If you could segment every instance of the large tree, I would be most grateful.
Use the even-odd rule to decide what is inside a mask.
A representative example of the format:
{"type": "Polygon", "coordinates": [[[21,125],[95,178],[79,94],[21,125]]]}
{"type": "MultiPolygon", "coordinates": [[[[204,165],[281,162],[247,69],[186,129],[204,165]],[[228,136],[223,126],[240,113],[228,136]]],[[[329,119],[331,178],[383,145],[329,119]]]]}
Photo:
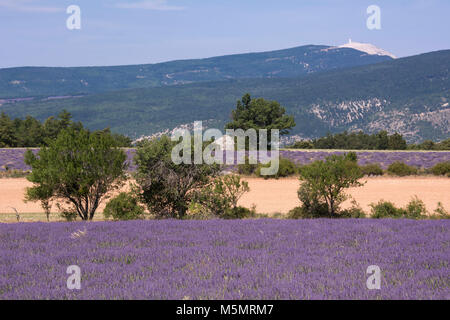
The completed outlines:
{"type": "Polygon", "coordinates": [[[135,176],[141,201],[146,204],[150,212],[157,217],[162,218],[185,218],[190,204],[198,190],[210,183],[212,177],[217,176],[220,170],[218,165],[186,163],[175,164],[171,157],[172,149],[179,143],[172,140],[166,136],[142,142],[136,150],[135,161],[137,168],[135,176]]]}
{"type": "Polygon", "coordinates": [[[258,133],[260,129],[268,129],[268,142],[270,143],[270,129],[276,129],[280,130],[280,135],[286,135],[296,125],[293,116],[287,115],[285,113],[285,108],[275,101],[269,101],[262,98],[252,99],[248,93],[243,96],[241,100],[237,102],[236,109],[232,111],[232,121],[226,124],[225,129],[243,129],[241,130],[255,129],[258,133]]]}
{"type": "Polygon", "coordinates": [[[35,185],[27,189],[27,200],[41,201],[44,206],[50,202],[65,202],[73,212],[77,213],[82,220],[92,220],[96,210],[101,202],[109,192],[120,187],[126,177],[126,154],[116,146],[114,139],[108,134],[91,133],[86,130],[69,127],[59,133],[56,139],[50,142],[48,147],[41,148],[37,155],[28,150],[25,156],[25,163],[31,166],[33,172],[26,178],[35,185]]]}

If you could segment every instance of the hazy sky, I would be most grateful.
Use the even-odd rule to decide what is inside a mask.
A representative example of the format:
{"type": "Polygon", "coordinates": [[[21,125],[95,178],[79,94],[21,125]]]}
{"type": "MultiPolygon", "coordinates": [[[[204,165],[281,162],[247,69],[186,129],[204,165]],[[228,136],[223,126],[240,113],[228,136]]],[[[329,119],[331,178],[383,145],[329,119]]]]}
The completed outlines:
{"type": "Polygon", "coordinates": [[[345,43],[350,38],[354,41],[371,43],[400,57],[442,49],[450,49],[450,0],[236,0],[21,0],[0,0],[0,67],[25,66],[59,66],[112,65],[152,63],[177,59],[200,58],[228,54],[274,50],[309,44],[338,45],[345,43]],[[69,5],[78,5],[81,9],[81,30],[69,30],[66,26],[67,15],[66,10],[69,5]],[[368,16],[366,10],[369,5],[378,5],[381,9],[381,30],[367,30],[366,23],[368,16]]]}

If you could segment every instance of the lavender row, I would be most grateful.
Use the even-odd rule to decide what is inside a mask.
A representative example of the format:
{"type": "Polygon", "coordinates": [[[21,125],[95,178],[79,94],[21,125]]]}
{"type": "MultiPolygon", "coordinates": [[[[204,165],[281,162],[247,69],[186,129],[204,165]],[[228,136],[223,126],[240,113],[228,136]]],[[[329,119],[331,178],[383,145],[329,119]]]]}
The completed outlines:
{"type": "Polygon", "coordinates": [[[147,221],[76,223],[34,223],[0,224],[0,299],[396,299],[450,299],[450,221],[440,219],[435,221],[351,219],[284,220],[260,219],[259,220],[159,221],[147,221]],[[381,289],[369,290],[365,284],[369,276],[366,272],[369,265],[377,265],[381,270],[381,289]],[[67,268],[72,264],[81,269],[81,290],[67,289],[67,268]],[[84,235],[75,238],[70,235],[78,230],[84,230],[84,235]]]}
{"type": "MultiPolygon", "coordinates": [[[[389,152],[377,151],[374,152],[362,151],[357,152],[359,165],[363,165],[371,163],[379,163],[383,169],[387,169],[390,164],[396,161],[401,161],[409,165],[424,168],[429,168],[440,162],[450,161],[450,152],[397,152],[393,151],[389,152]]],[[[307,164],[316,160],[322,160],[332,154],[342,154],[346,152],[342,151],[311,151],[289,150],[280,150],[280,156],[290,159],[298,164],[307,164]]],[[[26,149],[0,149],[0,170],[13,169],[26,171],[30,169],[23,161],[26,149]]],[[[133,158],[135,153],[135,149],[126,149],[131,171],[135,169],[133,162],[133,158]]],[[[33,149],[35,153],[38,149],[33,149]]],[[[235,160],[238,157],[234,156],[235,160]]]]}

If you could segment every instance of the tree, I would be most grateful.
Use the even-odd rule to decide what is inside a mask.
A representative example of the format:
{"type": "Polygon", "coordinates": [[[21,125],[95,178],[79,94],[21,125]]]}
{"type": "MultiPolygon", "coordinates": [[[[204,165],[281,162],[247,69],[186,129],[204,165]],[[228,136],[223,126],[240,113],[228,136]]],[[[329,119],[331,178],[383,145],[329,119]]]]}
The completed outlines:
{"type": "Polygon", "coordinates": [[[315,208],[320,208],[322,204],[326,204],[329,216],[333,217],[337,215],[340,205],[346,198],[344,193],[344,189],[354,186],[362,186],[358,181],[363,175],[356,161],[355,153],[348,153],[344,155],[334,155],[327,157],[325,161],[316,161],[299,169],[300,178],[303,182],[299,190],[299,198],[303,201],[305,205],[315,208]],[[305,198],[308,200],[306,204],[305,198]]]}
{"type": "Polygon", "coordinates": [[[242,97],[241,101],[237,101],[236,109],[232,111],[232,121],[226,124],[225,129],[241,129],[245,131],[249,129],[255,129],[259,135],[259,129],[267,129],[269,133],[268,136],[268,142],[270,145],[270,129],[280,129],[280,135],[286,135],[296,125],[293,116],[285,115],[285,110],[277,101],[268,101],[262,98],[255,99],[251,99],[251,95],[247,93],[242,97]]]}
{"type": "Polygon", "coordinates": [[[137,191],[142,202],[146,204],[150,213],[160,218],[184,218],[188,210],[190,203],[195,196],[196,191],[207,185],[219,172],[220,168],[218,165],[174,163],[171,157],[172,149],[178,142],[172,141],[166,136],[145,141],[139,144],[136,150],[136,154],[134,159],[137,166],[135,177],[137,184],[137,191]]]}
{"type": "Polygon", "coordinates": [[[388,137],[388,149],[391,150],[406,150],[407,146],[406,140],[405,140],[401,134],[395,133],[388,137]]]}
{"type": "Polygon", "coordinates": [[[5,147],[15,147],[16,143],[16,139],[14,133],[14,128],[13,123],[9,117],[3,112],[2,112],[0,116],[0,147],[4,148],[5,147]]]}
{"type": "Polygon", "coordinates": [[[99,205],[109,192],[120,187],[125,179],[126,163],[126,155],[123,151],[116,147],[114,141],[110,135],[103,134],[99,135],[91,133],[84,129],[78,130],[70,127],[60,132],[55,141],[50,141],[49,146],[41,148],[37,155],[28,150],[25,156],[25,163],[31,166],[32,170],[27,179],[35,185],[27,190],[26,200],[40,201],[44,204],[48,201],[64,201],[83,220],[92,220],[99,205]]]}

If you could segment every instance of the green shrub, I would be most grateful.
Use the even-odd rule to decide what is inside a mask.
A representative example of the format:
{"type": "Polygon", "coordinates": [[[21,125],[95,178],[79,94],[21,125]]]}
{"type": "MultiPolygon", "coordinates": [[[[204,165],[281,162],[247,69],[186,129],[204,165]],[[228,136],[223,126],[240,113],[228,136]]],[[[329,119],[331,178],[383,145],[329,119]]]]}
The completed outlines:
{"type": "Polygon", "coordinates": [[[259,164],[255,172],[256,175],[260,177],[264,177],[266,179],[273,178],[277,179],[281,177],[286,177],[294,175],[297,173],[297,167],[295,163],[290,160],[289,159],[280,157],[279,160],[279,168],[276,174],[275,175],[267,176],[269,175],[263,176],[261,174],[261,169],[262,167],[269,168],[271,164],[270,162],[266,164],[259,164]]]}
{"type": "Polygon", "coordinates": [[[294,208],[289,211],[287,217],[289,219],[306,219],[313,218],[317,217],[307,210],[306,210],[304,206],[303,205],[294,208]]]}
{"type": "Polygon", "coordinates": [[[388,169],[387,170],[389,174],[397,176],[401,176],[414,175],[418,173],[418,168],[411,166],[408,165],[400,161],[396,161],[389,165],[388,169]]]}
{"type": "Polygon", "coordinates": [[[437,207],[434,211],[434,215],[430,216],[430,218],[435,219],[450,219],[450,214],[446,211],[441,202],[438,202],[437,207]]]}
{"type": "Polygon", "coordinates": [[[200,211],[204,215],[214,216],[224,218],[237,218],[241,216],[245,217],[247,213],[244,209],[238,206],[237,204],[242,195],[250,190],[246,181],[242,181],[239,175],[228,174],[217,178],[194,195],[194,203],[198,204],[201,208],[197,208],[196,211],[200,211]]]}
{"type": "Polygon", "coordinates": [[[314,147],[313,143],[311,141],[305,140],[302,140],[294,142],[292,145],[285,146],[287,147],[285,148],[292,149],[313,149],[314,147]]]}
{"type": "Polygon", "coordinates": [[[446,161],[448,162],[442,162],[438,163],[431,168],[430,170],[433,175],[445,175],[449,177],[450,177],[450,161],[446,161]]]}
{"type": "Polygon", "coordinates": [[[340,210],[339,215],[339,217],[344,218],[366,218],[366,215],[362,208],[359,206],[355,200],[352,200],[352,205],[350,208],[342,210],[340,210]]]}
{"type": "Polygon", "coordinates": [[[71,209],[63,209],[58,203],[57,206],[59,210],[60,216],[64,219],[69,222],[75,221],[77,219],[78,215],[76,211],[71,209]]]}
{"type": "Polygon", "coordinates": [[[371,217],[374,218],[400,218],[405,216],[406,215],[406,211],[402,209],[395,207],[394,203],[387,201],[381,200],[377,203],[372,203],[370,204],[371,210],[371,217]]]}
{"type": "Polygon", "coordinates": [[[238,173],[242,175],[253,175],[255,172],[258,166],[257,164],[251,164],[247,155],[245,158],[245,163],[243,164],[239,164],[237,168],[238,169],[238,173]]]}
{"type": "Polygon", "coordinates": [[[427,211],[425,205],[422,200],[418,199],[416,195],[404,208],[397,208],[392,202],[380,200],[378,203],[374,204],[374,203],[370,204],[372,211],[372,218],[399,218],[418,219],[427,218],[427,211]]]}
{"type": "Polygon", "coordinates": [[[383,175],[383,170],[380,165],[381,164],[375,163],[371,163],[373,164],[369,164],[361,166],[360,165],[362,173],[366,176],[376,176],[383,175]]]}
{"type": "Polygon", "coordinates": [[[251,218],[256,216],[256,213],[254,209],[250,209],[240,206],[236,206],[238,207],[235,207],[225,211],[225,212],[221,217],[224,219],[240,219],[251,218]]]}
{"type": "Polygon", "coordinates": [[[111,217],[115,220],[132,220],[143,219],[145,215],[144,208],[139,205],[137,198],[130,193],[122,192],[119,195],[109,201],[106,206],[103,213],[106,219],[111,217]]]}
{"type": "Polygon", "coordinates": [[[407,205],[406,208],[406,212],[407,218],[416,219],[418,219],[423,218],[427,216],[427,211],[424,202],[415,196],[407,205]]]}

